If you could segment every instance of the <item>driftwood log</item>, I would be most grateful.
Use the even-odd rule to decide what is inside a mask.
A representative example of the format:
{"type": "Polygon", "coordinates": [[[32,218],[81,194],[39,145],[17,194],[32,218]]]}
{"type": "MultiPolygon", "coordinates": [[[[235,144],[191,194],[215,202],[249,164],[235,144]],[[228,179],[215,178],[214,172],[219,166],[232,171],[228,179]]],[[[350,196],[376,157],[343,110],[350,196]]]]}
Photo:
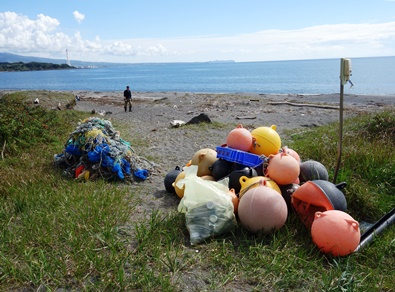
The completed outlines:
{"type": "Polygon", "coordinates": [[[312,107],[328,109],[339,109],[339,106],[332,106],[328,105],[314,104],[301,103],[285,102],[268,102],[268,104],[273,105],[287,105],[301,107],[312,107]]]}

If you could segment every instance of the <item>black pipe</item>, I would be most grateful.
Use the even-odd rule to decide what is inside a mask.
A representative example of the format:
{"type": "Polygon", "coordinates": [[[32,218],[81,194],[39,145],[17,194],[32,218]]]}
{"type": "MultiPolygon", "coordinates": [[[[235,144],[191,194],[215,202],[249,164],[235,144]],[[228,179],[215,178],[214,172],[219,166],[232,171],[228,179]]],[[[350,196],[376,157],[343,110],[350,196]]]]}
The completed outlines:
{"type": "Polygon", "coordinates": [[[353,251],[355,252],[359,251],[366,246],[372,241],[374,237],[380,233],[386,228],[390,226],[395,223],[395,209],[394,207],[391,211],[386,214],[381,218],[372,226],[361,235],[360,242],[356,249],[353,251]]]}

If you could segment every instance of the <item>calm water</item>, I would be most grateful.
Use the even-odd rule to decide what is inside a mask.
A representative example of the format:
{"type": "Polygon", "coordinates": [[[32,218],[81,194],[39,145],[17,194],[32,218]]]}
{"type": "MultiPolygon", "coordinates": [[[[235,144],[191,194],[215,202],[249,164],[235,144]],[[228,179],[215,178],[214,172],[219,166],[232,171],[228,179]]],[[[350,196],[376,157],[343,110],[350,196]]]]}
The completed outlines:
{"type": "MultiPolygon", "coordinates": [[[[127,85],[131,85],[132,91],[143,92],[175,91],[182,92],[231,93],[245,92],[275,94],[323,94],[338,93],[340,89],[339,73],[340,69],[340,59],[323,59],[321,60],[286,61],[230,63],[177,63],[155,64],[137,64],[89,69],[82,69],[59,71],[11,72],[0,72],[0,89],[27,90],[82,90],[105,91],[123,90],[127,85]]],[[[395,57],[379,57],[375,58],[352,58],[352,75],[351,80],[355,86],[350,89],[350,85],[345,85],[345,93],[356,94],[395,94],[395,57]]]]}

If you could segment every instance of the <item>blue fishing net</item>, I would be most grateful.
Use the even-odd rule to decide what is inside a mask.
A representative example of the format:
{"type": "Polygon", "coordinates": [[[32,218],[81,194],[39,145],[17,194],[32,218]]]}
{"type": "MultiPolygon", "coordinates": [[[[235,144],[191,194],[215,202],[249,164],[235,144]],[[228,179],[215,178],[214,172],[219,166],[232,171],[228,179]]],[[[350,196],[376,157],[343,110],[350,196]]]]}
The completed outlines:
{"type": "Polygon", "coordinates": [[[155,164],[145,159],[135,155],[130,143],[122,139],[119,132],[114,129],[111,122],[97,117],[90,117],[79,123],[75,129],[70,135],[61,154],[54,154],[54,160],[56,165],[64,169],[64,173],[77,179],[82,178],[87,180],[96,178],[100,176],[107,179],[132,180],[146,180],[155,169],[155,164]]]}

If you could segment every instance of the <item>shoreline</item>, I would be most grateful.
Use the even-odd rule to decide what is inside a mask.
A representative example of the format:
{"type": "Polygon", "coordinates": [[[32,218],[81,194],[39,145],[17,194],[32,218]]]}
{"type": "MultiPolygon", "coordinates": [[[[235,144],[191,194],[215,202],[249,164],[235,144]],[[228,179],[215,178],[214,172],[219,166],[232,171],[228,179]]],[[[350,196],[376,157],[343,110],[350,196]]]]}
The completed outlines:
{"type": "MultiPolygon", "coordinates": [[[[237,96],[241,97],[258,98],[272,100],[286,100],[293,99],[308,102],[333,103],[339,103],[340,97],[340,93],[323,93],[311,94],[289,93],[280,94],[274,93],[264,93],[242,92],[233,93],[187,92],[163,91],[159,92],[153,91],[142,92],[136,91],[132,91],[133,99],[137,101],[143,101],[177,97],[190,96],[210,96],[221,97],[230,96],[234,97],[237,96]]],[[[76,90],[26,90],[0,89],[0,95],[3,94],[17,92],[38,92],[42,91],[49,92],[55,92],[68,93],[92,100],[108,98],[108,101],[118,100],[122,100],[123,90],[115,91],[76,90]]],[[[379,103],[385,105],[395,105],[395,94],[356,94],[344,92],[344,104],[351,103],[359,104],[372,103],[379,103]]]]}
{"type": "MultiPolygon", "coordinates": [[[[66,91],[81,97],[75,109],[79,110],[112,113],[107,117],[126,119],[132,123],[143,124],[147,129],[158,127],[167,128],[172,120],[181,120],[187,122],[194,116],[204,113],[213,121],[229,124],[247,124],[252,127],[277,125],[278,131],[300,128],[316,127],[339,120],[340,94],[300,95],[256,94],[247,93],[233,94],[201,94],[186,92],[132,92],[133,114],[127,116],[123,109],[123,100],[122,91],[111,91],[107,92],[93,91],[66,91]]],[[[380,111],[387,107],[395,107],[395,95],[380,96],[364,95],[365,96],[344,94],[343,108],[345,117],[369,112],[380,111]]]]}
{"type": "MultiPolygon", "coordinates": [[[[283,94],[261,93],[242,92],[234,93],[207,93],[166,91],[160,92],[151,91],[145,92],[136,92],[132,91],[133,98],[138,99],[152,98],[174,97],[178,97],[187,95],[208,96],[206,95],[217,96],[240,96],[275,99],[281,99],[294,98],[298,99],[305,98],[306,100],[326,102],[334,103],[339,101],[340,93],[335,93],[327,94],[323,93],[317,94],[283,94]]],[[[387,104],[395,104],[395,94],[391,95],[354,94],[344,93],[344,102],[350,101],[363,103],[366,102],[381,102],[387,104]]],[[[85,97],[92,98],[103,98],[108,97],[113,98],[117,97],[122,98],[122,91],[100,91],[77,90],[58,91],[60,92],[68,92],[85,97]]]]}
{"type": "MultiPolygon", "coordinates": [[[[136,101],[141,101],[154,99],[173,98],[180,98],[184,96],[200,96],[227,97],[225,96],[236,97],[234,96],[273,100],[277,101],[282,100],[287,100],[291,99],[301,101],[309,102],[332,103],[340,103],[340,93],[326,94],[282,94],[250,93],[246,92],[234,93],[205,93],[183,92],[132,92],[133,98],[136,101]]],[[[395,105],[395,95],[375,95],[367,94],[365,95],[344,93],[344,103],[367,104],[377,103],[387,105],[395,105]]],[[[107,98],[110,100],[122,100],[122,91],[97,91],[75,90],[58,92],[70,92],[83,98],[94,99],[103,99],[107,98]]]]}

